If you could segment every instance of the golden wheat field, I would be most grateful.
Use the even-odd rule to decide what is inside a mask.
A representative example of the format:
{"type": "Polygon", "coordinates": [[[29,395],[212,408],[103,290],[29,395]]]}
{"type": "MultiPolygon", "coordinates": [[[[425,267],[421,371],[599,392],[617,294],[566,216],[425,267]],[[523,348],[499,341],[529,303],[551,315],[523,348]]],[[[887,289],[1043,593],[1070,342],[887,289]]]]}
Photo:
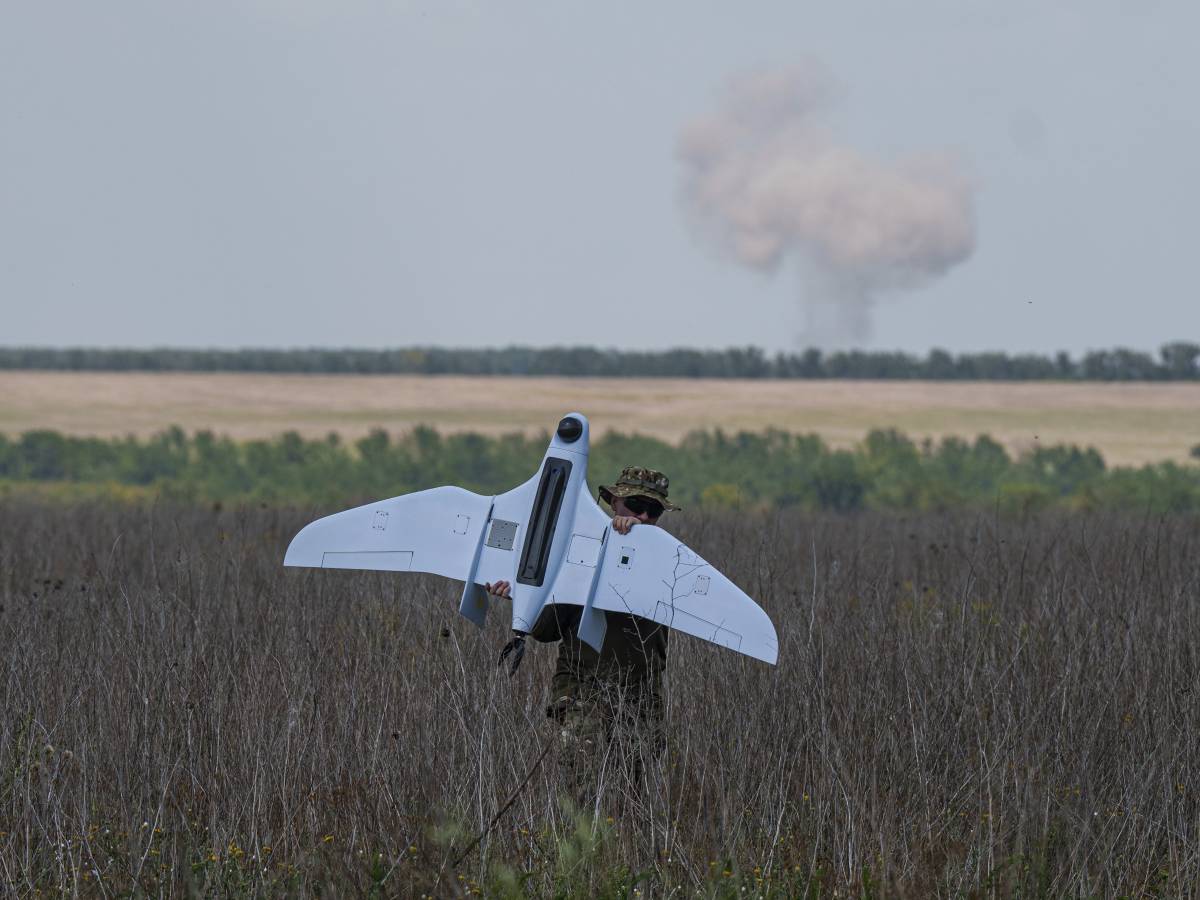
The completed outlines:
{"type": "Polygon", "coordinates": [[[32,429],[53,429],[72,434],[145,436],[174,423],[188,430],[208,429],[237,438],[269,437],[290,429],[312,437],[334,431],[351,438],[380,427],[398,433],[423,423],[445,431],[473,430],[488,434],[549,429],[561,414],[574,409],[590,416],[594,432],[634,431],[674,441],[693,429],[758,430],[771,426],[795,432],[817,433],[836,448],[854,445],[872,428],[897,428],[916,438],[989,434],[1017,453],[1039,445],[1067,443],[1096,446],[1111,464],[1127,465],[1188,458],[1190,448],[1200,443],[1200,384],[864,381],[778,381],[707,379],[411,376],[206,373],[92,373],[0,371],[0,431],[11,435],[32,429]]]}

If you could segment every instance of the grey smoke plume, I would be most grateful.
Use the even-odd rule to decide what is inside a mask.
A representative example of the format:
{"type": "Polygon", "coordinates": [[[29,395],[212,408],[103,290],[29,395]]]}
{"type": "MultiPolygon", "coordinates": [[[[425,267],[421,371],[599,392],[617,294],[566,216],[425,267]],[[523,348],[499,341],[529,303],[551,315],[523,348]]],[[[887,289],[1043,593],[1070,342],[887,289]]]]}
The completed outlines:
{"type": "Polygon", "coordinates": [[[930,154],[889,165],[871,160],[839,141],[820,120],[837,92],[828,73],[814,62],[804,66],[751,73],[730,79],[717,110],[685,126],[678,139],[678,155],[685,168],[684,201],[691,220],[717,244],[744,265],[774,271],[786,257],[796,257],[805,275],[809,317],[809,338],[827,342],[866,337],[869,330],[871,305],[881,292],[915,287],[941,275],[971,254],[975,239],[972,187],[952,158],[930,154]]]}

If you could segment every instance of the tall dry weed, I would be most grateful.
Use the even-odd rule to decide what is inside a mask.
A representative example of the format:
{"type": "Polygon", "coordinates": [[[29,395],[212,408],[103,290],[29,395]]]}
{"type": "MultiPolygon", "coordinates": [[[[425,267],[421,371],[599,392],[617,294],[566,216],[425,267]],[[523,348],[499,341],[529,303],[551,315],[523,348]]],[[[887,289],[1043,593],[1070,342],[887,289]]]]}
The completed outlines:
{"type": "Polygon", "coordinates": [[[1200,528],[1195,520],[1110,515],[1041,518],[752,515],[688,513],[670,526],[762,603],[779,627],[781,663],[775,669],[681,635],[673,641],[667,679],[667,752],[649,761],[645,784],[630,784],[621,766],[608,765],[595,809],[577,811],[562,803],[557,767],[548,759],[494,828],[456,869],[451,863],[508,799],[553,734],[542,712],[554,650],[536,646],[514,679],[494,664],[508,627],[504,610],[481,633],[455,615],[459,587],[436,577],[284,570],[282,550],[312,511],[11,503],[0,506],[0,875],[7,892],[107,896],[137,890],[167,896],[310,894],[560,896],[579,894],[731,895],[1034,896],[1183,895],[1200,887],[1200,791],[1195,652],[1200,528]]]}

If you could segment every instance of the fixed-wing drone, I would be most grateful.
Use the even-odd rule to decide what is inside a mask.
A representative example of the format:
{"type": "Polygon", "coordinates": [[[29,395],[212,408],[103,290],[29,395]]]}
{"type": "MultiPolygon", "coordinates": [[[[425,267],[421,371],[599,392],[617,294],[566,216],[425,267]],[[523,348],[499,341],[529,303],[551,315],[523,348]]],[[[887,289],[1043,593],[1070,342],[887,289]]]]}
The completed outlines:
{"type": "Polygon", "coordinates": [[[641,524],[623,535],[612,532],[610,519],[592,498],[586,481],[590,429],[585,416],[572,412],[560,421],[538,471],[528,482],[493,498],[448,485],[353,508],[312,522],[294,537],[283,560],[289,566],[431,573],[465,581],[459,612],[482,627],[490,602],[482,584],[511,581],[512,629],[519,633],[528,633],[547,603],[582,606],[578,636],[599,651],[605,636],[605,611],[630,613],[773,664],[778,652],[777,634],[768,616],[753,600],[707,562],[661,528],[641,524]]]}

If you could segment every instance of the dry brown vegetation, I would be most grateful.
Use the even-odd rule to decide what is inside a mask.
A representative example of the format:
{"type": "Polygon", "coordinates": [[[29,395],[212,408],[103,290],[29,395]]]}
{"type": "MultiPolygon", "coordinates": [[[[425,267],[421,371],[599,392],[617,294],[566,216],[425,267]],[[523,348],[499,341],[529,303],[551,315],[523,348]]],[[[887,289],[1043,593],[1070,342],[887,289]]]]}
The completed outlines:
{"type": "Polygon", "coordinates": [[[1200,756],[1195,647],[1200,529],[1196,520],[1081,516],[1039,519],[768,516],[686,514],[671,526],[760,600],[778,624],[782,652],[776,669],[682,636],[673,642],[667,682],[668,748],[636,790],[610,766],[594,818],[562,811],[555,766],[544,763],[486,840],[455,869],[451,862],[521,781],[551,733],[541,711],[553,651],[535,646],[512,681],[494,665],[507,631],[501,614],[481,633],[455,615],[457,587],[428,577],[283,570],[285,543],[313,512],[7,504],[0,508],[0,892],[111,895],[139,887],[154,895],[353,894],[621,895],[632,887],[661,896],[829,895],[936,896],[1180,896],[1200,886],[1200,756]]]}
{"type": "Polygon", "coordinates": [[[1097,446],[1109,463],[1121,465],[1187,459],[1190,448],[1200,442],[1200,383],[1108,383],[735,380],[731,379],[479,378],[452,376],[394,376],[25,372],[0,370],[0,432],[13,433],[44,427],[72,434],[148,435],[175,423],[189,430],[206,428],[238,438],[271,437],[289,429],[317,437],[332,431],[355,437],[379,426],[398,433],[424,423],[446,432],[470,430],[491,434],[520,430],[531,433],[548,429],[565,411],[578,410],[591,417],[596,434],[610,430],[633,431],[672,441],[695,429],[760,430],[770,426],[794,432],[818,433],[836,448],[854,445],[872,428],[896,428],[915,438],[989,434],[1016,454],[1040,445],[1072,444],[1097,446]]]}

